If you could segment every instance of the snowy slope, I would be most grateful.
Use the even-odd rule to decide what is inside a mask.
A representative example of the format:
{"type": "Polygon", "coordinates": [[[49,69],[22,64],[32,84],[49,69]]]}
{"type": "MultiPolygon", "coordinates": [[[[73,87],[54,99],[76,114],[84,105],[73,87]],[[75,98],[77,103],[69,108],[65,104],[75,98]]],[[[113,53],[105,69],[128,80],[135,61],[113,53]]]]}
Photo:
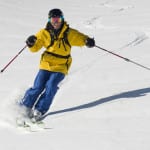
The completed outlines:
{"type": "MultiPolygon", "coordinates": [[[[72,67],[69,74],[60,86],[60,90],[56,96],[49,112],[44,121],[52,129],[41,132],[33,133],[26,133],[14,127],[14,120],[13,118],[16,114],[16,109],[15,102],[22,97],[26,89],[32,85],[35,76],[38,70],[38,65],[41,52],[35,54],[31,53],[26,49],[0,76],[0,141],[0,148],[4,150],[24,150],[29,149],[42,150],[101,150],[142,150],[150,150],[150,145],[149,141],[150,137],[150,100],[150,83],[149,79],[150,71],[112,55],[105,52],[97,48],[89,49],[85,47],[81,48],[74,47],[72,50],[73,62],[72,67]]],[[[149,49],[150,45],[150,17],[149,0],[91,0],[75,1],[65,0],[61,1],[57,0],[48,1],[32,0],[32,2],[25,0],[0,0],[0,22],[1,26],[0,30],[1,36],[0,38],[1,42],[0,47],[1,51],[0,58],[0,70],[9,62],[9,60],[13,57],[24,47],[26,38],[30,35],[36,33],[39,29],[44,27],[47,21],[47,15],[49,10],[56,7],[61,8],[64,12],[66,19],[71,26],[95,38],[97,45],[114,52],[124,57],[128,58],[145,66],[150,67],[150,53],[149,49]]]]}

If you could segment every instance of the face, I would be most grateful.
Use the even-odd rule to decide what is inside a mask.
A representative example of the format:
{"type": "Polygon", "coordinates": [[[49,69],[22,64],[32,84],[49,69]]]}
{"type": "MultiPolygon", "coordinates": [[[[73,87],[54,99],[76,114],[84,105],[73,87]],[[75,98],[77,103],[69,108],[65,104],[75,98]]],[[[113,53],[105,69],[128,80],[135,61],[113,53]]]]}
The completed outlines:
{"type": "Polygon", "coordinates": [[[51,17],[50,20],[51,25],[55,28],[54,29],[58,30],[61,26],[63,21],[62,17],[51,17]]]}

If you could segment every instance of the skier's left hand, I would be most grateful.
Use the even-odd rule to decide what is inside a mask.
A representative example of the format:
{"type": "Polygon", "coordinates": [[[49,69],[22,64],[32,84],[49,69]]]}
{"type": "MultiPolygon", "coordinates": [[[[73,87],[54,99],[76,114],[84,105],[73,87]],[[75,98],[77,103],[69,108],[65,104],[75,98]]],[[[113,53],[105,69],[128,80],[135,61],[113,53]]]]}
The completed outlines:
{"type": "Polygon", "coordinates": [[[95,42],[94,38],[87,38],[86,41],[86,46],[90,48],[94,47],[95,46],[95,42]]]}

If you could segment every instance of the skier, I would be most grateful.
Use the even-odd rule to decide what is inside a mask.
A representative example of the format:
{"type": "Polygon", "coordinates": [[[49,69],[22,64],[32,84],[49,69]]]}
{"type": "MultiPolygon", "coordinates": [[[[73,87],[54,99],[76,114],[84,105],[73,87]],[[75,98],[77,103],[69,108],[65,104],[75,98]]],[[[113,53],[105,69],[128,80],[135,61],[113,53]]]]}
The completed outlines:
{"type": "Polygon", "coordinates": [[[26,43],[31,52],[36,52],[40,50],[43,46],[46,49],[41,56],[40,64],[40,68],[34,82],[33,87],[29,88],[26,92],[21,102],[21,105],[23,109],[25,117],[34,118],[36,122],[37,121],[48,111],[54,97],[57,92],[58,88],[58,84],[63,80],[69,69],[72,61],[71,54],[71,47],[74,46],[86,46],[90,48],[95,46],[95,42],[93,38],[91,38],[84,34],[72,28],[70,28],[66,21],[65,21],[63,13],[60,9],[55,8],[55,9],[50,10],[48,14],[48,21],[45,28],[40,30],[36,35],[32,35],[27,38],[26,43]]]}

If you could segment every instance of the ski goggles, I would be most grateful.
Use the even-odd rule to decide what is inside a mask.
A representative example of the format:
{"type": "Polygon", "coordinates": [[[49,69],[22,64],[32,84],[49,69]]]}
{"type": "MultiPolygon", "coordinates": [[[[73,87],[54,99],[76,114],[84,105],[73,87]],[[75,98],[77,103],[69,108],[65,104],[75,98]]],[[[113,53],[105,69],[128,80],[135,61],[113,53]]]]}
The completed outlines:
{"type": "Polygon", "coordinates": [[[54,23],[60,23],[64,20],[63,19],[62,17],[52,17],[48,19],[49,22],[54,23]]]}

